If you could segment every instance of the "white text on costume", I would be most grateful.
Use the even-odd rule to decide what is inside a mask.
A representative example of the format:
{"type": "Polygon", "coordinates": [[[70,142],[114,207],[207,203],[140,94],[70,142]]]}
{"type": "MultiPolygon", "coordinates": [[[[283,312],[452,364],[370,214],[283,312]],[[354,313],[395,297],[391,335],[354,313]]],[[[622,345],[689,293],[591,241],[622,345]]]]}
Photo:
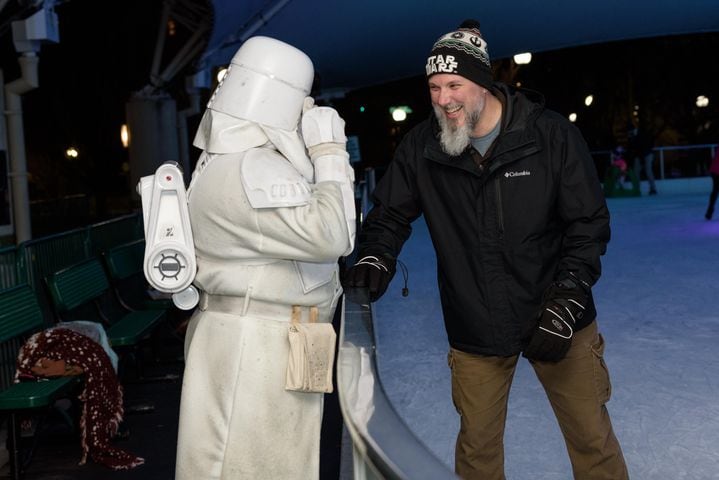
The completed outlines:
{"type": "Polygon", "coordinates": [[[281,183],[272,184],[270,192],[271,197],[278,199],[293,198],[301,195],[307,193],[308,189],[306,186],[299,182],[293,184],[281,183]]]}
{"type": "Polygon", "coordinates": [[[453,73],[456,71],[458,64],[455,60],[455,57],[451,55],[434,55],[427,58],[426,73],[428,75],[436,73],[453,73]]]}

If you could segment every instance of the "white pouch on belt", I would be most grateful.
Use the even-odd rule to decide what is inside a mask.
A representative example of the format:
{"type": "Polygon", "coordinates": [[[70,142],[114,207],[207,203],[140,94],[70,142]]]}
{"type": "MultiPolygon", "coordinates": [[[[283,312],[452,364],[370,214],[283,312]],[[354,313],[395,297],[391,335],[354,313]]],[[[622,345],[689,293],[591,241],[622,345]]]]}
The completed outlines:
{"type": "Polygon", "coordinates": [[[305,392],[328,393],[333,392],[332,375],[335,351],[336,335],[331,323],[317,323],[318,313],[317,307],[310,307],[310,323],[300,323],[301,306],[293,306],[291,321],[288,329],[290,346],[286,376],[285,390],[305,392]]]}

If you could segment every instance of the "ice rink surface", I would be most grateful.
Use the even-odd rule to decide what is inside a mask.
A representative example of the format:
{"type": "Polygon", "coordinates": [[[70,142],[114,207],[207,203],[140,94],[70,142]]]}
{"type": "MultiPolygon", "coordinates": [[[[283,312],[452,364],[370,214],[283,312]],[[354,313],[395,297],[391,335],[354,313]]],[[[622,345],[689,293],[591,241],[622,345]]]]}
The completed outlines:
{"type": "MultiPolygon", "coordinates": [[[[604,272],[593,290],[598,312],[599,329],[606,339],[605,359],[611,375],[613,391],[608,407],[616,433],[624,452],[632,480],[719,479],[719,217],[710,222],[703,219],[709,193],[664,193],[661,189],[658,196],[607,199],[611,217],[612,238],[602,262],[604,272]]],[[[435,280],[435,258],[425,224],[421,218],[413,226],[413,234],[399,257],[409,268],[409,297],[401,298],[402,276],[399,270],[386,295],[376,305],[377,356],[381,380],[388,395],[401,417],[434,454],[452,469],[458,418],[451,401],[449,371],[446,360],[448,347],[435,280]]],[[[525,358],[520,360],[511,392],[505,438],[507,479],[565,480],[573,478],[563,440],[542,388],[525,358]]]]}

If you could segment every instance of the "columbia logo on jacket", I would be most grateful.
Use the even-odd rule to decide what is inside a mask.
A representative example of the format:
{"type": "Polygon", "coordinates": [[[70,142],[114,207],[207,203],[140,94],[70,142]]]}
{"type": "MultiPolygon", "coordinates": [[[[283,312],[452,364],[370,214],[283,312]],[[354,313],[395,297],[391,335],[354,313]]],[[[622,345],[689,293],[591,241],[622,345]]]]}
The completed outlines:
{"type": "Polygon", "coordinates": [[[504,174],[505,178],[510,178],[514,177],[527,176],[531,175],[531,172],[527,170],[522,170],[524,171],[513,171],[505,172],[504,174]]]}

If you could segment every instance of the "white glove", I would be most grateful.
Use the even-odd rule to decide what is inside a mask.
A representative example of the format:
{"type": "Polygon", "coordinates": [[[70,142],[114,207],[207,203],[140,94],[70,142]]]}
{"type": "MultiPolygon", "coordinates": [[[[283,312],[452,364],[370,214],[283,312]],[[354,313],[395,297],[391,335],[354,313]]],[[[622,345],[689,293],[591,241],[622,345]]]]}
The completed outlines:
{"type": "Polygon", "coordinates": [[[330,181],[339,183],[342,194],[343,205],[349,234],[349,247],[344,255],[350,254],[353,249],[356,226],[355,198],[354,191],[354,171],[349,162],[349,155],[346,150],[347,139],[344,132],[345,122],[333,108],[314,106],[314,100],[310,97],[306,97],[303,109],[303,114],[301,122],[302,136],[314,167],[315,183],[330,181]]]}
{"type": "Polygon", "coordinates": [[[311,97],[307,97],[303,108],[302,125],[302,135],[312,162],[315,163],[318,158],[328,155],[337,155],[348,158],[346,150],[346,143],[347,139],[344,132],[345,122],[333,108],[328,107],[314,106],[314,102],[311,97]]]}

